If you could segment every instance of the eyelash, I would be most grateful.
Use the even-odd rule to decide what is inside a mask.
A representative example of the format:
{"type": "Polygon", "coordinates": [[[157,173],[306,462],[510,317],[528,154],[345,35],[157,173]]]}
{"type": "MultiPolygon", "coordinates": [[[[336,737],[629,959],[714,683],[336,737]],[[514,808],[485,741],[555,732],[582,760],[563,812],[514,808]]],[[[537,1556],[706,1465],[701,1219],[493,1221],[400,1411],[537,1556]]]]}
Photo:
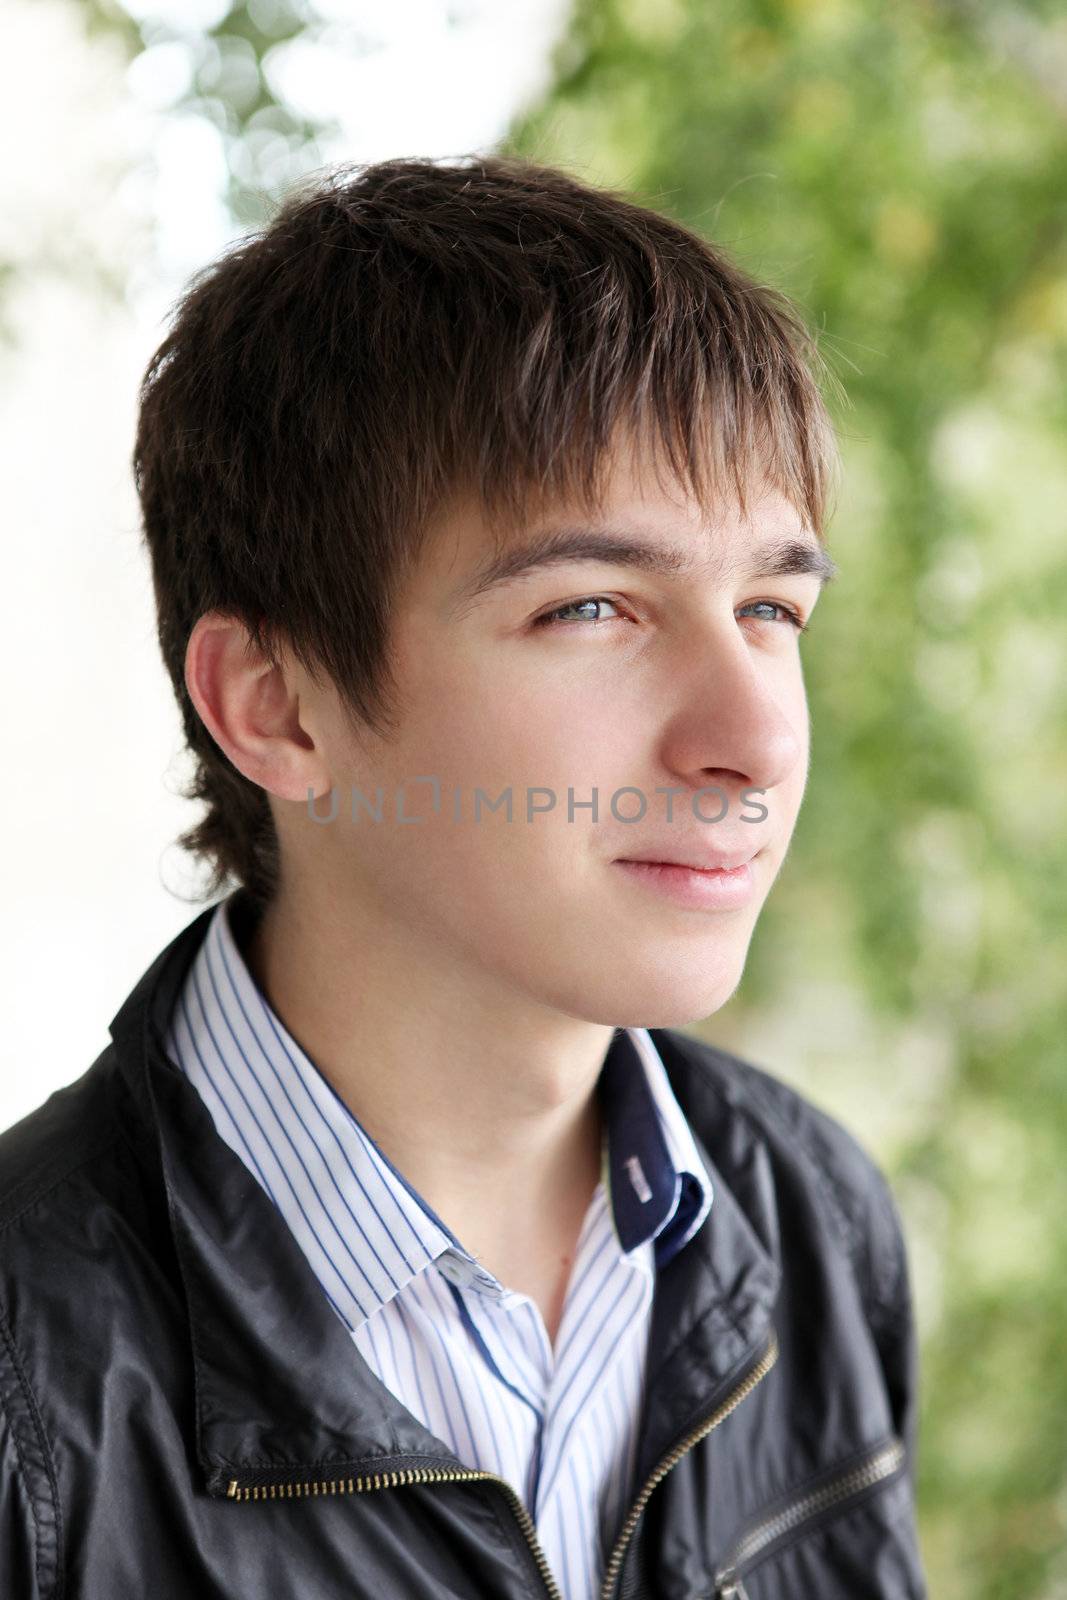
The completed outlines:
{"type": "MultiPolygon", "coordinates": [[[[564,604],[536,618],[533,625],[539,627],[572,627],[573,623],[556,621],[560,613],[573,610],[592,601],[597,602],[604,601],[620,610],[619,603],[604,595],[588,595],[564,604]]],[[[759,605],[771,606],[783,613],[798,634],[808,632],[811,626],[810,621],[805,623],[798,612],[781,602],[757,601],[748,603],[744,609],[759,605]]],[[[585,619],[586,625],[601,626],[622,618],[601,619],[585,619]]],[[[583,625],[580,618],[577,625],[583,625]]]]}

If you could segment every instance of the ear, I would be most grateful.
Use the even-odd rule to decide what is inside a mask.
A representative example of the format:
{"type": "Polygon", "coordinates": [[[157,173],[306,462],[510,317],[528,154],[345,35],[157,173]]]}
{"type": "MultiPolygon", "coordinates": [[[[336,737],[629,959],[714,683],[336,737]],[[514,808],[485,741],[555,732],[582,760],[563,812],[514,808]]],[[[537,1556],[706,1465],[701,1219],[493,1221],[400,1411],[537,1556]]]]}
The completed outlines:
{"type": "Polygon", "coordinates": [[[188,693],[208,732],[236,769],[253,782],[279,798],[306,803],[309,788],[316,798],[330,790],[332,782],[320,740],[316,739],[308,704],[302,708],[295,665],[284,655],[276,666],[254,647],[246,626],[237,618],[215,610],[199,617],[187,644],[184,675],[188,693]]]}

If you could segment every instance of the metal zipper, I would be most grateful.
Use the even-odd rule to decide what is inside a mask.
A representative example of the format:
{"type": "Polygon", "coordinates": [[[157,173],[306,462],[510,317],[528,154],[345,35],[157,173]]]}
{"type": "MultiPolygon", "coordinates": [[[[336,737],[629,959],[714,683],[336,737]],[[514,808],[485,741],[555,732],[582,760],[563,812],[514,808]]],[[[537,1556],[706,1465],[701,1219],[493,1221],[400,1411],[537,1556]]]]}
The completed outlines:
{"type": "Polygon", "coordinates": [[[495,1483],[503,1489],[511,1503],[551,1600],[563,1600],[536,1535],[536,1528],[525,1506],[511,1484],[495,1475],[475,1470],[404,1469],[364,1477],[354,1477],[306,1482],[292,1482],[240,1487],[236,1478],[230,1481],[226,1497],[243,1501],[343,1493],[358,1493],[389,1487],[433,1482],[480,1481],[495,1483]]]}
{"type": "MultiPolygon", "coordinates": [[[[273,1499],[366,1492],[389,1487],[434,1482],[480,1481],[496,1483],[507,1495],[551,1600],[563,1600],[538,1540],[532,1518],[512,1485],[496,1475],[474,1470],[403,1469],[369,1476],[241,1486],[236,1478],[230,1480],[225,1496],[243,1502],[273,1499]]],[[[602,1600],[609,1600],[620,1570],[626,1548],[651,1492],[678,1460],[728,1416],[774,1365],[779,1351],[773,1328],[765,1352],[758,1362],[719,1407],[662,1460],[646,1482],[628,1516],[610,1558],[601,1592],[602,1600]]]]}
{"type": "Polygon", "coordinates": [[[727,1417],[773,1367],[779,1352],[776,1334],[772,1327],[765,1352],[756,1365],[713,1413],[694,1429],[660,1463],[647,1480],[628,1516],[609,1560],[601,1593],[601,1600],[610,1600],[612,1590],[618,1578],[625,1552],[634,1529],[654,1488],[682,1457],[727,1417]]]}
{"type": "Polygon", "coordinates": [[[740,1578],[730,1578],[716,1590],[715,1600],[749,1600],[748,1594],[740,1578]]]}
{"type": "Polygon", "coordinates": [[[905,1448],[898,1438],[878,1448],[865,1460],[820,1488],[799,1497],[781,1511],[749,1528],[732,1549],[726,1562],[716,1577],[715,1600],[747,1600],[746,1591],[738,1570],[747,1565],[785,1534],[790,1533],[825,1510],[860,1493],[869,1487],[894,1474],[905,1462],[905,1448]]]}

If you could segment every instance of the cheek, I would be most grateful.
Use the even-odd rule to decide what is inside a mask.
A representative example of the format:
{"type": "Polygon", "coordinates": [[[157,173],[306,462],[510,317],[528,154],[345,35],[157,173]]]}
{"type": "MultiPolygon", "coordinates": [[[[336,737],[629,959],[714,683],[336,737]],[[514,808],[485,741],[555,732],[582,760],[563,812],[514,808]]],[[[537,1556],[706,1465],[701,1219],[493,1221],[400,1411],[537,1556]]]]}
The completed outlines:
{"type": "Polygon", "coordinates": [[[610,765],[626,723],[610,680],[598,674],[561,673],[558,669],[509,671],[506,659],[497,659],[492,668],[460,658],[440,664],[436,675],[424,675],[417,702],[421,709],[406,724],[405,739],[410,755],[415,747],[426,764],[422,770],[463,777],[471,785],[491,780],[514,785],[544,785],[561,789],[589,784],[610,765]]]}

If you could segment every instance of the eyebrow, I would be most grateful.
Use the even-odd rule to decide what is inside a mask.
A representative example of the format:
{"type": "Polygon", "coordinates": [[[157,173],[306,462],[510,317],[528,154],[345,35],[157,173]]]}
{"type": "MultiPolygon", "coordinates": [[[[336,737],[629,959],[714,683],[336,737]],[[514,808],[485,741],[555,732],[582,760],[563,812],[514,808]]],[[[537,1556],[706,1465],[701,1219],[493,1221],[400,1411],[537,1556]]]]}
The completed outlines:
{"type": "MultiPolygon", "coordinates": [[[[656,575],[675,577],[691,575],[699,565],[688,548],[641,539],[622,532],[581,527],[547,530],[494,556],[462,584],[454,596],[454,609],[464,607],[493,590],[547,568],[574,562],[591,561],[628,567],[656,575]]],[[[804,538],[775,538],[749,549],[743,575],[749,579],[795,575],[815,575],[823,586],[838,575],[838,567],[823,547],[804,538]]]]}

